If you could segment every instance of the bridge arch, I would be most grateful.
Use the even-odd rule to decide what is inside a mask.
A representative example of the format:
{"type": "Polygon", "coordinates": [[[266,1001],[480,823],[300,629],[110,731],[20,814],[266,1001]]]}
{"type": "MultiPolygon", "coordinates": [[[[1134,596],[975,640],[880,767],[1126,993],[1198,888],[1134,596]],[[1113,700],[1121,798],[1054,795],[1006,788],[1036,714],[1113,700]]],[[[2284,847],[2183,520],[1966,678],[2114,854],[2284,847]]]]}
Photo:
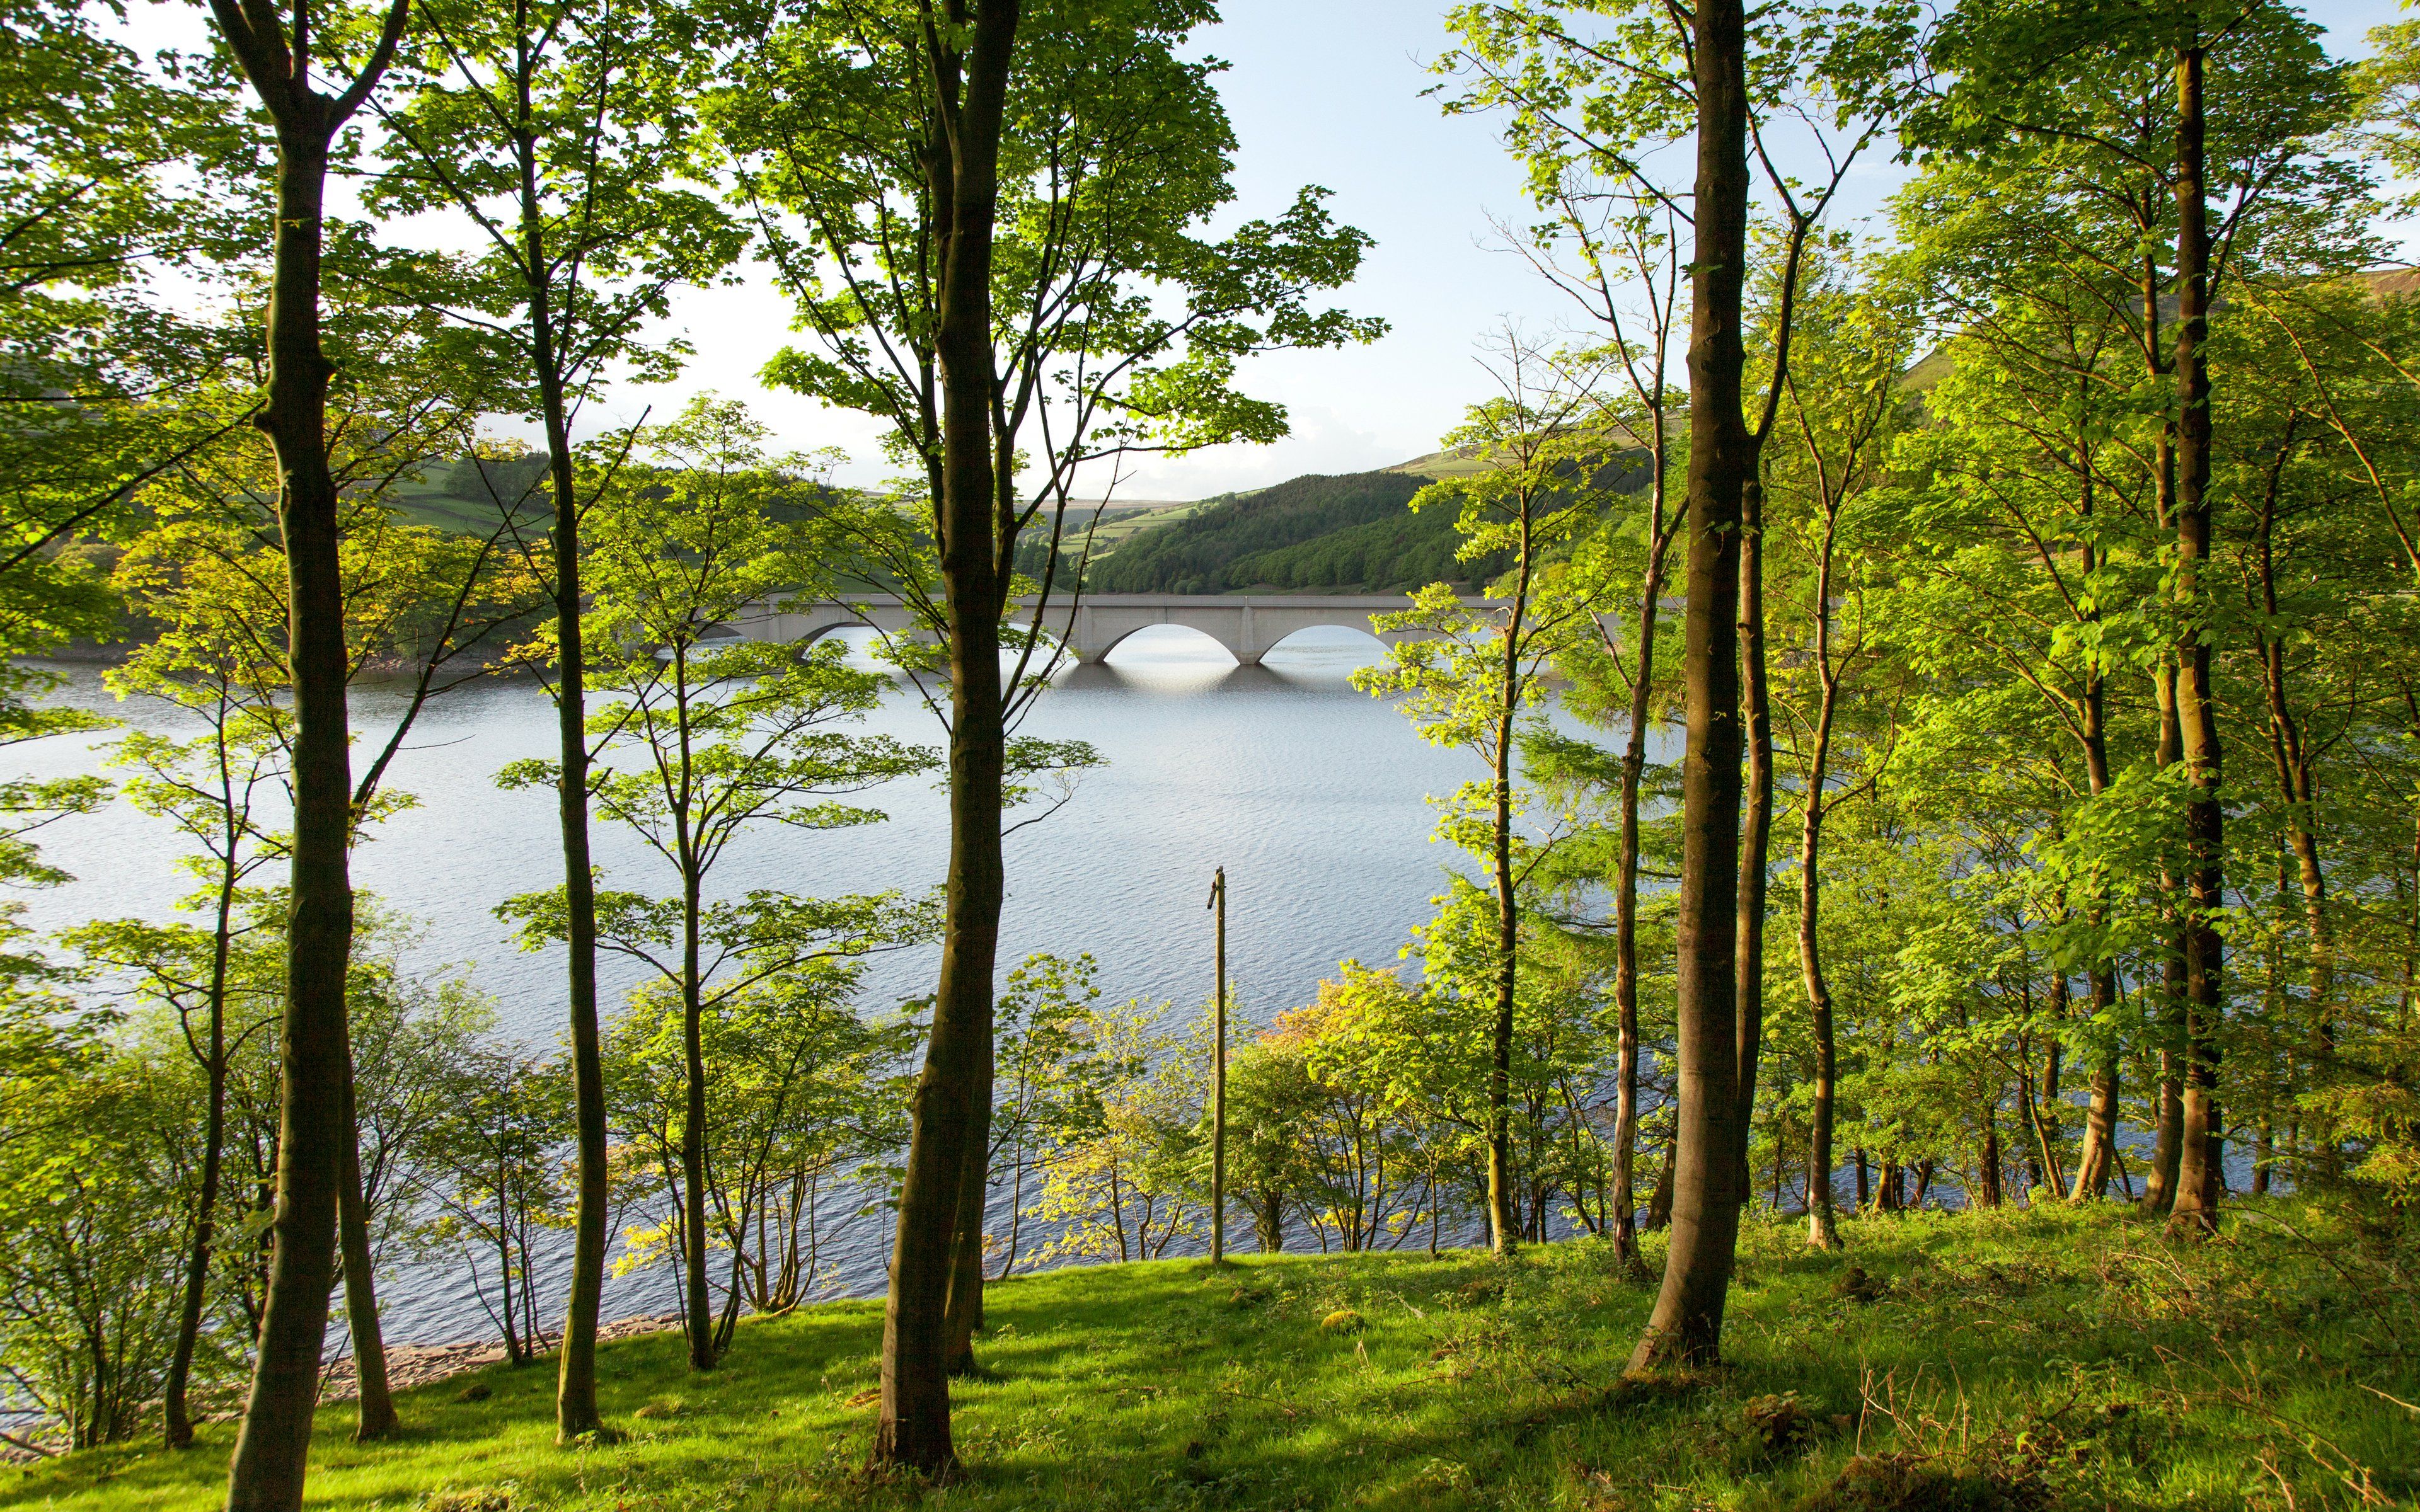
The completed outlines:
{"type": "Polygon", "coordinates": [[[1342,643],[1383,650],[1391,643],[1390,639],[1364,625],[1303,625],[1286,631],[1264,649],[1264,656],[1289,646],[1302,650],[1302,638],[1308,636],[1323,638],[1332,632],[1342,643]]]}
{"type": "Polygon", "coordinates": [[[1080,644],[1077,651],[1078,660],[1086,663],[1103,663],[1118,649],[1140,636],[1181,644],[1188,642],[1208,641],[1235,658],[1239,664],[1246,664],[1244,653],[1231,640],[1202,626],[1171,621],[1132,625],[1116,628],[1107,637],[1105,645],[1080,644]],[[1164,631],[1182,632],[1176,636],[1161,636],[1164,631]]]}

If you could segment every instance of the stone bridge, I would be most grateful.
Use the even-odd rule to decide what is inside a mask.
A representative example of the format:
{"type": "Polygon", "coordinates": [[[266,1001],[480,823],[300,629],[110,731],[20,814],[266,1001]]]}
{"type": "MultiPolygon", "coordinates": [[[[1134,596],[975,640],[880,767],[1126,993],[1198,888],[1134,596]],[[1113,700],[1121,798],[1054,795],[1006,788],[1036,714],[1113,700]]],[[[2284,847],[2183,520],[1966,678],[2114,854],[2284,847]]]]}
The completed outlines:
{"type": "MultiPolygon", "coordinates": [[[[1069,627],[1065,602],[1054,597],[1046,611],[1045,634],[1055,637],[1066,632],[1079,662],[1098,662],[1135,631],[1156,625],[1181,625],[1202,632],[1219,643],[1243,665],[1258,665],[1265,654],[1294,633],[1312,626],[1342,626],[1371,634],[1386,643],[1419,638],[1417,632],[1381,632],[1373,627],[1372,617],[1406,609],[1409,597],[1402,594],[1357,595],[1194,595],[1101,594],[1082,596],[1069,627]]],[[[781,605],[763,601],[729,623],[732,631],[746,638],[785,643],[809,641],[835,630],[861,625],[896,635],[915,628],[912,610],[895,595],[867,594],[842,601],[781,605]]],[[[1465,602],[1493,607],[1497,599],[1472,599],[1465,602]]],[[[1030,615],[1032,600],[1019,600],[1030,615]]]]}

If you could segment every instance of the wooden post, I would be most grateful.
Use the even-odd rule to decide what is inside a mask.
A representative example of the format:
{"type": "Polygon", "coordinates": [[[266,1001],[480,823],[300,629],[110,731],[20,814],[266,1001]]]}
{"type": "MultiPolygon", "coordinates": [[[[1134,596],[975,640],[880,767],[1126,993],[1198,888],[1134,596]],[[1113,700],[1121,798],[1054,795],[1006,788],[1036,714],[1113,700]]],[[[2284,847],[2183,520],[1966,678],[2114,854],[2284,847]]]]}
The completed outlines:
{"type": "Polygon", "coordinates": [[[1224,1264],[1225,1163],[1226,1124],[1225,1112],[1227,1060],[1227,1004],[1225,957],[1226,923],[1226,893],[1223,867],[1217,868],[1207,906],[1215,915],[1215,980],[1214,1012],[1215,1033],[1212,1099],[1213,1144],[1213,1198],[1211,1257],[1213,1265],[1224,1264]]]}

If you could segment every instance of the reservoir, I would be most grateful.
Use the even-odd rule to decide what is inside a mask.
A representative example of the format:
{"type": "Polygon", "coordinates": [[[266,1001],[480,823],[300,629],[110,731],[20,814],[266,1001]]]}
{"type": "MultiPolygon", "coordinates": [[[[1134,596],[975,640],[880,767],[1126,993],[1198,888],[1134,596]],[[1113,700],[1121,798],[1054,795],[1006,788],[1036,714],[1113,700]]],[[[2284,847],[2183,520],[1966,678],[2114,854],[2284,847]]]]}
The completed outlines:
{"type": "MultiPolygon", "coordinates": [[[[1351,671],[1379,656],[1375,640],[1349,630],[1304,630],[1248,669],[1201,635],[1171,628],[1138,633],[1105,664],[1069,668],[1036,703],[1021,733],[1093,742],[1108,764],[1084,776],[1063,809],[1007,837],[1001,969],[1033,952],[1093,953],[1107,999],[1167,1000],[1197,1012],[1211,996],[1211,921],[1204,906],[1214,867],[1228,872],[1230,979],[1247,1026],[1305,1002],[1343,957],[1391,964],[1458,856],[1429,839],[1435,813],[1427,800],[1484,774],[1474,754],[1428,746],[1396,709],[1352,687],[1351,671]]],[[[535,1047],[552,1046],[564,1033],[563,956],[520,951],[491,911],[508,896],[559,884],[561,862],[551,792],[498,790],[492,776],[510,761],[552,755],[555,712],[542,688],[516,680],[470,686],[429,705],[388,779],[419,805],[387,821],[353,855],[353,883],[420,926],[406,961],[417,971],[459,970],[495,1001],[502,1032],[535,1047]]],[[[891,816],[881,825],[814,834],[768,823],[735,844],[708,884],[716,896],[768,887],[809,895],[932,887],[946,867],[946,795],[934,778],[918,778],[859,797],[891,816]]],[[[28,923],[44,932],[103,917],[174,918],[173,901],[192,888],[169,827],[118,802],[39,831],[44,856],[76,880],[21,896],[28,923]]],[[[398,1344],[447,1342],[493,1335],[458,1260],[396,1255],[380,1267],[388,1339],[398,1344]]],[[[670,893],[674,873],[629,834],[597,818],[593,838],[604,887],[670,893]]],[[[852,1220],[840,1248],[842,1293],[879,1292],[892,1220],[881,1211],[852,1220]]],[[[930,991],[938,949],[924,948],[875,960],[861,1008],[876,1011],[930,991]]],[[[8,752],[15,774],[43,778],[96,769],[108,735],[34,742],[8,752]]],[[[163,706],[116,702],[92,667],[71,666],[58,699],[166,733],[177,728],[163,706]]],[[[608,1282],[607,1317],[672,1310],[672,1273],[663,1268],[608,1282]]],[[[943,734],[920,700],[899,688],[861,728],[936,747],[943,734]]],[[[357,687],[352,704],[365,740],[380,737],[403,700],[398,688],[357,687]]],[[[638,977],[628,962],[601,955],[602,1006],[609,1017],[638,977]]],[[[540,1275],[541,1316],[559,1317],[557,1278],[540,1275]]]]}

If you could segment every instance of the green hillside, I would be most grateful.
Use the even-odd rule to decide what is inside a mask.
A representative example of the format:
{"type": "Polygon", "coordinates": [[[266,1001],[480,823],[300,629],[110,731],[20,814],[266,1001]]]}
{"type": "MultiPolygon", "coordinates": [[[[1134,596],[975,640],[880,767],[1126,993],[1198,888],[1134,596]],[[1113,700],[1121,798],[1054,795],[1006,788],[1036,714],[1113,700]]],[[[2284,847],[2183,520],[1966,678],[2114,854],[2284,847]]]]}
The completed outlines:
{"type": "MultiPolygon", "coordinates": [[[[1097,554],[1086,586],[1095,593],[1221,594],[1257,591],[1360,593],[1407,590],[1440,580],[1476,586],[1497,577],[1509,564],[1501,556],[1458,561],[1457,510],[1450,501],[1415,512],[1409,502],[1429,483],[1468,475],[1478,465],[1456,454],[1439,453],[1385,471],[1336,475],[1305,475],[1260,491],[1208,501],[1187,515],[1170,511],[1138,519],[1124,537],[1097,554]]],[[[1608,462],[1597,485],[1630,491],[1649,481],[1639,453],[1608,462]]],[[[1018,564],[1030,573],[1040,572],[1039,553],[1018,564]]]]}
{"type": "MultiPolygon", "coordinates": [[[[1408,517],[1409,500],[1430,480],[1395,471],[1336,475],[1305,475],[1253,493],[1214,501],[1194,514],[1133,536],[1094,565],[1088,586],[1096,593],[1218,594],[1253,587],[1259,579],[1238,570],[1245,562],[1354,528],[1408,517]]],[[[1440,518],[1449,535],[1451,521],[1440,518]]]]}
{"type": "MultiPolygon", "coordinates": [[[[880,1300],[830,1304],[743,1322],[722,1366],[689,1373],[677,1334],[648,1334],[600,1350],[600,1397],[620,1442],[563,1450],[553,1445],[551,1365],[494,1368],[401,1394],[402,1435],[387,1443],[351,1443],[349,1404],[323,1407],[312,1451],[309,1504],[337,1512],[783,1512],[816,1508],[1084,1512],[1561,1509],[1565,1512],[2199,1512],[2411,1506],[2420,1490],[2411,1235],[2290,1200],[2234,1207],[2223,1240],[2180,1246],[2118,1204],[1845,1220],[1846,1254],[1808,1251],[1802,1222],[1758,1215],[1745,1223],[1718,1371],[1623,1379],[1655,1290],[1653,1270],[1626,1271],[1594,1240],[1535,1246],[1511,1264],[1473,1252],[1303,1256],[1252,1256],[1220,1272],[1194,1259],[1060,1270],[991,1287],[978,1377],[954,1383],[954,1431],[966,1478],[944,1490],[867,1474],[883,1316],[880,1300]]],[[[0,1479],[0,1507],[70,1512],[212,1512],[224,1504],[232,1423],[212,1421],[187,1452],[127,1443],[50,1458],[0,1479]]]]}
{"type": "Polygon", "coordinates": [[[1404,508],[1388,517],[1347,527],[1293,545],[1239,558],[1227,570],[1227,578],[1236,584],[1291,590],[1350,592],[1409,589],[1435,581],[1483,581],[1503,571],[1506,563],[1497,556],[1459,563],[1454,555],[1461,540],[1455,529],[1456,509],[1449,502],[1417,512],[1404,508]]]}
{"type": "Polygon", "coordinates": [[[507,510],[519,512],[524,519],[541,523],[551,516],[552,501],[544,485],[549,459],[540,452],[502,459],[464,458],[430,464],[418,477],[398,480],[391,490],[391,501],[412,522],[452,532],[485,537],[491,533],[507,510]]]}

